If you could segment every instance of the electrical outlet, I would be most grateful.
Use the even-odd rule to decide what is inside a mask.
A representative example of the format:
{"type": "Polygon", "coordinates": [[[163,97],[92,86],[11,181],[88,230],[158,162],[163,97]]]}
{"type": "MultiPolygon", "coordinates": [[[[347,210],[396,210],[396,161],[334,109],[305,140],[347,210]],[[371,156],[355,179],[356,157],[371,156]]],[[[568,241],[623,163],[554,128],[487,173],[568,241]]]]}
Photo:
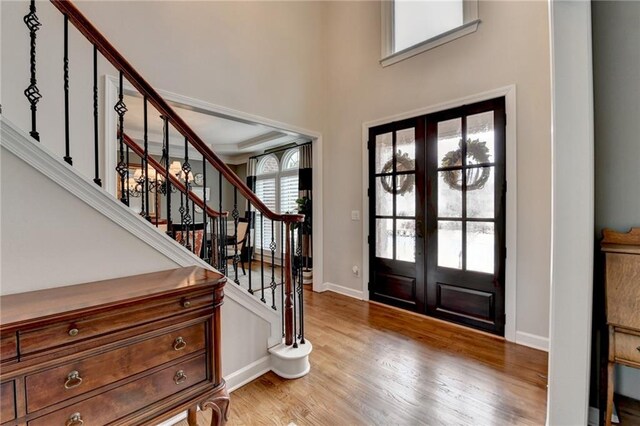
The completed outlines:
{"type": "Polygon", "coordinates": [[[360,276],[360,271],[358,266],[356,265],[355,264],[352,268],[352,272],[356,278],[360,276]]]}
{"type": "Polygon", "coordinates": [[[354,221],[359,221],[360,219],[360,211],[356,210],[353,210],[351,213],[351,219],[354,221]]]}

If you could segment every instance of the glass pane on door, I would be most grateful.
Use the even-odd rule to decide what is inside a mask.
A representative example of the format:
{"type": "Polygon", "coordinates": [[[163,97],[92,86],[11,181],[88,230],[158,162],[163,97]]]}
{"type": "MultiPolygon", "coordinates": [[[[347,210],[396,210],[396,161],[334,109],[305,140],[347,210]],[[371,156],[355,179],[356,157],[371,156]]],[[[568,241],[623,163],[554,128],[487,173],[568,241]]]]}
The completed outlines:
{"type": "Polygon", "coordinates": [[[462,217],[462,170],[451,170],[447,171],[442,171],[438,172],[438,216],[441,217],[457,218],[462,217]]]}
{"type": "Polygon", "coordinates": [[[460,147],[460,143],[462,139],[462,118],[456,118],[444,121],[438,123],[437,135],[438,135],[437,145],[438,159],[438,167],[447,167],[462,166],[462,156],[460,147]]]}
{"type": "Polygon", "coordinates": [[[494,111],[488,111],[482,113],[467,116],[467,164],[479,164],[492,163],[494,160],[494,111]]]}
{"type": "Polygon", "coordinates": [[[396,176],[398,190],[396,196],[396,216],[413,217],[415,216],[416,206],[416,189],[415,174],[411,173],[412,174],[401,174],[396,176]]]}
{"type": "Polygon", "coordinates": [[[376,136],[375,143],[375,173],[391,173],[393,170],[393,140],[392,133],[384,133],[376,136]]]}
{"type": "Polygon", "coordinates": [[[396,168],[398,172],[415,170],[415,128],[408,128],[396,132],[396,159],[397,163],[396,168]]]}
{"type": "Polygon", "coordinates": [[[462,222],[458,221],[438,221],[438,235],[437,239],[438,245],[438,266],[458,269],[462,269],[462,222]]]}
{"type": "Polygon", "coordinates": [[[467,241],[467,270],[488,273],[494,273],[495,234],[494,225],[492,222],[468,222],[466,231],[467,241]]]}
{"type": "Polygon", "coordinates": [[[416,243],[415,224],[415,220],[396,220],[396,259],[402,261],[415,262],[415,249],[416,243]]]}
{"type": "Polygon", "coordinates": [[[485,167],[471,168],[467,169],[467,193],[466,191],[467,202],[466,206],[467,210],[467,217],[472,218],[479,218],[490,219],[494,218],[495,204],[495,167],[485,167]]]}
{"type": "Polygon", "coordinates": [[[375,203],[375,214],[378,216],[393,216],[393,196],[391,190],[393,183],[393,176],[382,176],[374,178],[376,182],[375,193],[376,198],[375,203]]]}
{"type": "Polygon", "coordinates": [[[393,259],[393,219],[376,219],[376,257],[389,259],[393,259]]]}

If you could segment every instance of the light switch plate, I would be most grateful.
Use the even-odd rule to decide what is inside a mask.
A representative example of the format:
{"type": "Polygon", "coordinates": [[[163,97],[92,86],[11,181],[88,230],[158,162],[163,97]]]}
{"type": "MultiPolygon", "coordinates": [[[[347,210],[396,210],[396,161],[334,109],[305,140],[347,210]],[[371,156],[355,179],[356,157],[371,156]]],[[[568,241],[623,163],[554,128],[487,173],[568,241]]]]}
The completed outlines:
{"type": "Polygon", "coordinates": [[[356,210],[353,210],[351,213],[351,219],[354,221],[359,221],[360,219],[360,211],[356,210]]]}

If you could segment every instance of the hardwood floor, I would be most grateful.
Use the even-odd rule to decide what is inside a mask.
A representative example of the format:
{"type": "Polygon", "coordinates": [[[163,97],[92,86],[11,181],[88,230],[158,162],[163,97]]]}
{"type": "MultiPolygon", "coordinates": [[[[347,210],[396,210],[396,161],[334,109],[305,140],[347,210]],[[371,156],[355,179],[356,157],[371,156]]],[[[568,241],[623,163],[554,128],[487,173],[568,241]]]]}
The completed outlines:
{"type": "MultiPolygon", "coordinates": [[[[497,338],[421,316],[327,292],[321,294],[305,291],[306,331],[315,348],[311,356],[312,369],[308,375],[298,380],[283,380],[269,373],[231,393],[230,425],[391,425],[516,425],[543,425],[545,420],[547,356],[544,352],[505,342],[497,338]]],[[[199,424],[207,424],[208,411],[200,414],[199,424]]]]}
{"type": "Polygon", "coordinates": [[[620,395],[616,395],[615,399],[619,417],[620,421],[620,426],[636,426],[640,425],[640,401],[636,400],[620,395]]]}

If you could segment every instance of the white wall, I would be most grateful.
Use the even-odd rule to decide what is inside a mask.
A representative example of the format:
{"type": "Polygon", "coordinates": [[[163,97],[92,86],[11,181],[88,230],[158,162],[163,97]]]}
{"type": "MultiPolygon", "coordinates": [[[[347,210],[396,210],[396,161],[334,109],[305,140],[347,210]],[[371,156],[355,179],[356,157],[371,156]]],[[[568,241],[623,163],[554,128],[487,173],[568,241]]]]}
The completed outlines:
{"type": "Polygon", "coordinates": [[[9,294],[55,287],[176,268],[178,264],[160,253],[43,175],[2,147],[0,163],[1,233],[1,251],[0,294],[9,294]]]}
{"type": "MultiPolygon", "coordinates": [[[[640,101],[640,50],[638,43],[640,36],[640,2],[597,1],[592,3],[593,28],[594,70],[596,176],[595,221],[596,240],[600,240],[602,228],[608,227],[623,231],[640,226],[640,198],[639,194],[640,180],[640,101]]],[[[640,370],[618,366],[617,392],[640,400],[640,370]]],[[[595,286],[602,286],[601,280],[597,279],[595,286]]],[[[603,304],[601,299],[593,302],[603,304]]]]}
{"type": "Polygon", "coordinates": [[[327,49],[329,66],[326,111],[324,171],[324,201],[325,225],[324,273],[326,281],[357,290],[362,289],[362,281],[351,274],[353,264],[360,265],[363,237],[360,222],[351,222],[351,209],[366,212],[367,207],[362,204],[362,164],[368,160],[362,157],[361,123],[400,113],[430,106],[512,84],[517,85],[518,223],[517,330],[546,338],[548,334],[550,215],[550,121],[548,23],[546,3],[542,2],[483,2],[479,3],[479,16],[482,21],[477,32],[386,68],[380,67],[380,4],[376,2],[332,2],[328,9],[327,49]]]}

